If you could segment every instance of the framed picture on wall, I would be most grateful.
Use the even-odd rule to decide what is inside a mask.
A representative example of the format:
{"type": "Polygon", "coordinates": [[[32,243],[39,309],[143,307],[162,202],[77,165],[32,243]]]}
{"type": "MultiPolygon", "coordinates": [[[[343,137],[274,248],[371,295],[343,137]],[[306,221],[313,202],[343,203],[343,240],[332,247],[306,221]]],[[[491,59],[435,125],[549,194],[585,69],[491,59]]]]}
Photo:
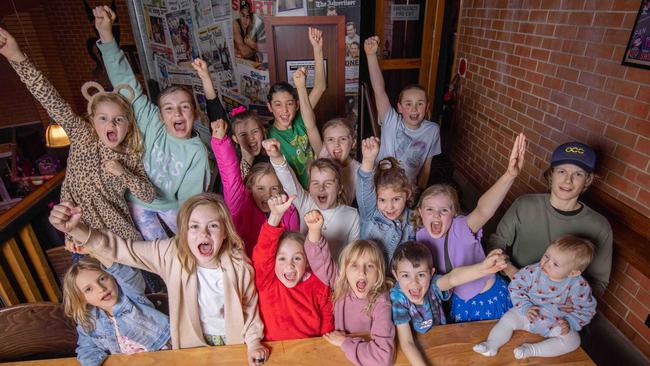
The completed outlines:
{"type": "Polygon", "coordinates": [[[629,66],[633,66],[643,68],[650,69],[650,0],[642,0],[640,8],[634,25],[631,32],[630,37],[624,56],[622,64],[629,66]]]}

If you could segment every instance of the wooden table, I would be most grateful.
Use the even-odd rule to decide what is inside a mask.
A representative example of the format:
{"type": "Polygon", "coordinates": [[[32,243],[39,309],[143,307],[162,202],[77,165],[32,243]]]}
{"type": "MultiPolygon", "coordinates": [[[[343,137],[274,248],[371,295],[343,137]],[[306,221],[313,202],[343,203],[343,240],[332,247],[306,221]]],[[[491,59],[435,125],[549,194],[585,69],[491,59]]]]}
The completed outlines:
{"type": "MultiPolygon", "coordinates": [[[[518,362],[513,355],[513,348],[521,343],[541,341],[541,337],[526,332],[516,331],[509,343],[502,347],[496,357],[485,357],[473,352],[472,346],[486,338],[495,321],[479,322],[436,326],[426,334],[418,337],[418,341],[426,353],[427,357],[432,365],[516,365],[520,364],[533,365],[596,365],[581,348],[569,354],[554,358],[531,358],[518,362]]],[[[190,349],[142,353],[131,355],[113,355],[108,357],[103,366],[125,365],[136,366],[229,365],[246,365],[246,348],[243,344],[234,346],[208,347],[190,349]]],[[[321,338],[312,338],[303,340],[268,342],[267,346],[271,348],[271,356],[264,366],[281,365],[329,365],[350,364],[341,350],[331,345],[321,338]]],[[[75,358],[56,359],[2,364],[19,366],[36,365],[50,366],[77,365],[75,358]]],[[[405,355],[398,349],[395,365],[409,365],[405,355]]]]}

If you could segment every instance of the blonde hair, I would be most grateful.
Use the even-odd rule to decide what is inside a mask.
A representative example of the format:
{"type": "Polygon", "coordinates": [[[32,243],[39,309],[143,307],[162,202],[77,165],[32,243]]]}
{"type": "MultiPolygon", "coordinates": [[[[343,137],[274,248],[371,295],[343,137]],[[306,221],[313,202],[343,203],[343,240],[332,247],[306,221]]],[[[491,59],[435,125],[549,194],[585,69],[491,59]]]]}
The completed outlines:
{"type": "Polygon", "coordinates": [[[592,261],[594,254],[594,246],[592,242],[586,239],[571,235],[564,235],[552,241],[548,248],[553,247],[557,249],[561,252],[570,256],[573,262],[574,269],[583,272],[592,261]]]}
{"type": "Polygon", "coordinates": [[[329,170],[333,172],[335,176],[335,180],[338,186],[337,201],[336,201],[338,205],[344,204],[346,201],[346,193],[342,183],[341,168],[340,164],[336,161],[332,159],[326,158],[319,158],[310,162],[308,166],[308,172],[311,179],[311,171],[315,168],[321,171],[325,170],[329,170]]]}
{"type": "Polygon", "coordinates": [[[217,218],[222,225],[225,232],[225,236],[216,257],[217,262],[221,256],[225,254],[229,255],[232,260],[243,260],[243,241],[237,233],[228,209],[223,200],[220,196],[214,193],[202,193],[193,196],[186,200],[179,210],[177,217],[177,233],[174,240],[177,250],[177,256],[184,270],[188,273],[193,273],[196,267],[196,259],[189,249],[189,245],[187,239],[189,228],[189,219],[192,213],[197,206],[208,205],[214,207],[217,211],[217,218]]]}
{"type": "Polygon", "coordinates": [[[460,212],[460,206],[457,192],[455,188],[448,184],[434,184],[423,191],[421,195],[414,211],[412,219],[415,228],[419,228],[423,225],[421,216],[419,212],[424,200],[429,197],[435,196],[439,194],[445,195],[449,198],[452,203],[452,209],[455,215],[460,212]]]}
{"type": "Polygon", "coordinates": [[[83,294],[76,284],[77,277],[83,271],[95,271],[105,273],[110,276],[103,268],[100,262],[96,259],[89,256],[84,256],[71,266],[65,274],[63,282],[63,302],[65,315],[73,320],[87,332],[92,331],[95,327],[95,320],[92,315],[92,306],[88,305],[83,294]]]}
{"type": "Polygon", "coordinates": [[[126,153],[133,155],[135,155],[140,158],[142,157],[144,150],[142,143],[142,135],[137,125],[135,115],[131,104],[125,97],[118,93],[108,92],[104,92],[96,94],[89,103],[88,108],[89,115],[87,120],[92,126],[92,121],[96,112],[97,106],[101,103],[111,102],[119,106],[124,112],[128,121],[128,131],[124,139],[121,144],[125,146],[126,153]]]}
{"type": "Polygon", "coordinates": [[[381,188],[391,188],[398,192],[402,192],[406,193],[408,202],[412,197],[413,191],[413,187],[404,170],[400,165],[397,159],[389,156],[379,161],[376,168],[375,167],[374,178],[375,190],[377,191],[381,188]]]}
{"type": "Polygon", "coordinates": [[[338,262],[338,279],[333,289],[333,300],[334,302],[345,297],[352,290],[348,282],[346,275],[347,267],[363,254],[368,253],[370,257],[371,262],[376,266],[378,274],[377,282],[373,284],[368,284],[371,286],[367,296],[368,304],[364,311],[369,315],[378,297],[388,291],[391,286],[385,275],[385,264],[384,253],[374,241],[370,240],[355,240],[347,245],[340,254],[338,262]]]}
{"type": "Polygon", "coordinates": [[[403,96],[403,94],[407,91],[411,90],[415,90],[422,91],[425,95],[425,97],[428,103],[428,97],[427,92],[425,88],[418,84],[410,84],[406,86],[400,91],[398,98],[398,102],[401,103],[403,96]]]}
{"type": "Polygon", "coordinates": [[[323,135],[324,136],[326,130],[330,128],[337,127],[342,127],[348,130],[349,134],[353,139],[355,138],[354,133],[353,127],[351,126],[349,121],[345,118],[339,117],[328,120],[322,127],[323,135]]]}

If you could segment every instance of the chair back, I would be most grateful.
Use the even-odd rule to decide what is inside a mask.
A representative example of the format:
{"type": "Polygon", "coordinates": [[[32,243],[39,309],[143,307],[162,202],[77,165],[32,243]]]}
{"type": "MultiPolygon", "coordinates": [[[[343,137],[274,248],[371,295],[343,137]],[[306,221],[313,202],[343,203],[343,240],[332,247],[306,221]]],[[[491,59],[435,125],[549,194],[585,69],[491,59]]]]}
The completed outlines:
{"type": "Polygon", "coordinates": [[[63,279],[67,270],[71,267],[73,263],[72,258],[72,254],[65,249],[65,246],[58,246],[46,250],[46,255],[50,263],[61,286],[63,285],[63,279]]]}
{"type": "Polygon", "coordinates": [[[39,302],[18,305],[6,308],[0,309],[0,362],[63,357],[74,357],[77,344],[77,334],[74,322],[64,315],[63,305],[50,302],[39,302]]]}

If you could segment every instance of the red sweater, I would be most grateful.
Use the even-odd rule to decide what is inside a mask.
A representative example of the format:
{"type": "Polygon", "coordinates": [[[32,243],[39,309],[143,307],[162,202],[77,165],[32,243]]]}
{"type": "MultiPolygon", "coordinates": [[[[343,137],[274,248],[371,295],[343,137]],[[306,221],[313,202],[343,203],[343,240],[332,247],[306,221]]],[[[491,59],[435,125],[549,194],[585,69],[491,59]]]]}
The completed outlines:
{"type": "Polygon", "coordinates": [[[259,307],[261,316],[264,323],[265,339],[269,341],[305,338],[319,336],[334,330],[333,311],[331,289],[317,278],[314,274],[310,274],[309,278],[299,283],[293,288],[286,288],[275,275],[275,259],[280,237],[285,230],[283,226],[274,227],[265,222],[261,229],[259,238],[253,252],[253,264],[256,272],[255,281],[259,296],[259,307]]]}

